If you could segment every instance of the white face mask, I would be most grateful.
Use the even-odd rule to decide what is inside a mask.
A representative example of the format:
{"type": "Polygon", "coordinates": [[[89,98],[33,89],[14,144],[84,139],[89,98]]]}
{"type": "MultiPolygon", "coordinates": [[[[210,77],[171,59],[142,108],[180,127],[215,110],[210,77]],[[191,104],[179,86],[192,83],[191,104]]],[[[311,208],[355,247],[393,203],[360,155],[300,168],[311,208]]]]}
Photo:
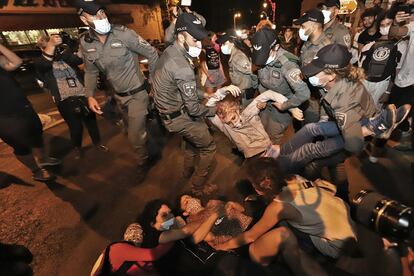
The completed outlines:
{"type": "Polygon", "coordinates": [[[189,46],[188,54],[192,57],[195,58],[197,58],[200,54],[202,50],[201,48],[192,46],[189,46]]]}
{"type": "Polygon", "coordinates": [[[164,231],[169,230],[171,227],[172,226],[174,225],[175,219],[173,216],[172,218],[168,220],[163,222],[161,225],[161,230],[164,231]]]}
{"type": "Polygon", "coordinates": [[[93,22],[95,26],[94,30],[99,34],[101,34],[103,35],[108,33],[111,29],[111,25],[106,17],[105,19],[95,20],[93,20],[93,22]]]}
{"type": "Polygon", "coordinates": [[[386,36],[390,33],[389,32],[391,25],[390,25],[386,27],[380,27],[380,31],[381,35],[386,36]]]}
{"type": "Polygon", "coordinates": [[[231,50],[228,44],[224,45],[222,45],[221,48],[222,53],[226,55],[230,55],[231,54],[231,50]]]}
{"type": "Polygon", "coordinates": [[[273,62],[275,59],[276,58],[275,55],[269,55],[269,56],[265,64],[266,65],[267,65],[273,62]]]}
{"type": "Polygon", "coordinates": [[[305,30],[302,28],[300,28],[299,31],[299,36],[302,41],[307,41],[309,39],[309,35],[305,35],[305,30]]]}
{"type": "Polygon", "coordinates": [[[324,24],[326,24],[331,21],[331,16],[332,12],[327,10],[322,10],[322,12],[324,16],[324,24]]]}
{"type": "Polygon", "coordinates": [[[312,86],[317,87],[325,87],[326,85],[327,84],[322,84],[320,78],[316,76],[313,76],[309,78],[309,82],[312,86]]]}

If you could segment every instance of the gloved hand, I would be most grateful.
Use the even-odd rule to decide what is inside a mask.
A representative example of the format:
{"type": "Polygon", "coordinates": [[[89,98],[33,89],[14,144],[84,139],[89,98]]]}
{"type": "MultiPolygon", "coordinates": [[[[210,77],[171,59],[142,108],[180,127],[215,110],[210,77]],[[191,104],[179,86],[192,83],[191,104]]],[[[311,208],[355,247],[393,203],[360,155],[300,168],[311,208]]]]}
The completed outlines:
{"type": "Polygon", "coordinates": [[[296,107],[297,108],[293,108],[289,109],[289,112],[293,115],[291,116],[297,120],[302,121],[304,120],[304,119],[302,110],[296,107]]]}

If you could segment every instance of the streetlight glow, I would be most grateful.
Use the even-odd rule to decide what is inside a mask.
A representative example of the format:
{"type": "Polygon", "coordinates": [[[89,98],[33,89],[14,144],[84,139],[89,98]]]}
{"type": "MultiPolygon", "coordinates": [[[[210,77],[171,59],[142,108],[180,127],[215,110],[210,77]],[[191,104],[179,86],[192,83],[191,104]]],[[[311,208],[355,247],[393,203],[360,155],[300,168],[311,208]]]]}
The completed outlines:
{"type": "Polygon", "coordinates": [[[236,29],[236,19],[241,17],[241,13],[237,12],[238,13],[235,13],[233,17],[234,29],[236,29]]]}
{"type": "Polygon", "coordinates": [[[263,8],[267,8],[267,4],[268,6],[267,2],[264,2],[263,4],[263,8]]]}

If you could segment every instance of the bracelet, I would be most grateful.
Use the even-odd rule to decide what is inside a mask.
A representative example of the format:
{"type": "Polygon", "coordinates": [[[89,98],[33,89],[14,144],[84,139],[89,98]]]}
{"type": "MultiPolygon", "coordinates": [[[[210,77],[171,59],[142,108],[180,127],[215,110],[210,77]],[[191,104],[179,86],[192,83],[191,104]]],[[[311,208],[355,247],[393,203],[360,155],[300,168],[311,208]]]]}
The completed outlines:
{"type": "Polygon", "coordinates": [[[392,93],[388,91],[383,92],[388,95],[390,95],[392,93]]]}

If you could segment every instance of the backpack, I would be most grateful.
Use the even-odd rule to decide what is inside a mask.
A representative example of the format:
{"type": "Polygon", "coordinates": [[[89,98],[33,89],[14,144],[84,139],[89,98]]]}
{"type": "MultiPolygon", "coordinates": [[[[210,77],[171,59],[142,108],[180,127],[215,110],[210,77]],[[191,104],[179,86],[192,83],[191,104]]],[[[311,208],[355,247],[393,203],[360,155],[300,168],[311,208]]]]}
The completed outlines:
{"type": "Polygon", "coordinates": [[[401,55],[398,51],[397,43],[394,41],[379,41],[374,44],[368,51],[364,53],[365,57],[366,57],[362,64],[363,69],[364,68],[368,81],[373,82],[379,82],[384,80],[391,76],[394,77],[396,72],[396,68],[401,55]]]}

